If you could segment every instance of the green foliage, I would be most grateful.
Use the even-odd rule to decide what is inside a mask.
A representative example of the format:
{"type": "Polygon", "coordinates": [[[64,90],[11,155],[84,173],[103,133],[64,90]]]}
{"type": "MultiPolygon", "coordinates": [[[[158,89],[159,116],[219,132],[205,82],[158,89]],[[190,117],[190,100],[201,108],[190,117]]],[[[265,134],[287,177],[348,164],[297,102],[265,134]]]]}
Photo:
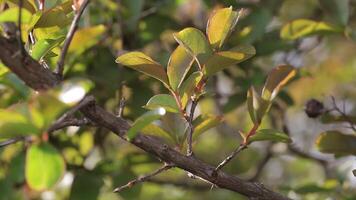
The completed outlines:
{"type": "Polygon", "coordinates": [[[30,187],[35,190],[42,190],[49,189],[55,185],[62,177],[65,171],[65,164],[63,159],[59,152],[51,145],[48,143],[41,143],[39,144],[35,144],[31,145],[27,152],[26,159],[26,166],[25,168],[26,180],[29,186],[30,187]]]}
{"type": "Polygon", "coordinates": [[[321,133],[317,139],[316,142],[318,148],[320,152],[335,154],[335,156],[356,155],[356,136],[354,135],[347,135],[342,133],[338,131],[328,131],[321,133]]]}
{"type": "Polygon", "coordinates": [[[166,94],[158,94],[160,95],[156,95],[151,98],[144,107],[144,108],[148,109],[153,110],[157,109],[161,107],[165,109],[168,112],[178,113],[180,112],[176,102],[174,98],[170,95],[166,94]]]}
{"type": "Polygon", "coordinates": [[[340,29],[333,26],[324,22],[318,22],[306,19],[297,19],[285,25],[284,26],[281,30],[281,38],[289,40],[293,40],[308,36],[315,35],[315,34],[328,33],[338,32],[342,31],[340,29]]]}
{"type": "Polygon", "coordinates": [[[259,129],[254,135],[250,137],[249,142],[262,141],[270,141],[277,142],[290,143],[292,142],[288,135],[287,135],[276,130],[270,129],[259,129]]]}
{"type": "Polygon", "coordinates": [[[139,132],[141,130],[145,127],[147,126],[154,121],[158,120],[161,116],[165,115],[166,111],[163,107],[162,107],[155,109],[156,110],[146,112],[145,114],[137,118],[130,128],[127,132],[127,136],[129,140],[132,140],[139,132]]]}

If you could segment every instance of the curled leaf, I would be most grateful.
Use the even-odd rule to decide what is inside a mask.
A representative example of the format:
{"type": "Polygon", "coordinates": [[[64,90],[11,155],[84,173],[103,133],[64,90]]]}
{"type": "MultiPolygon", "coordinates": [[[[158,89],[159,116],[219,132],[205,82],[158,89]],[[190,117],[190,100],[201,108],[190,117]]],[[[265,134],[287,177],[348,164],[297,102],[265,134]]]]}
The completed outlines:
{"type": "Polygon", "coordinates": [[[190,98],[194,93],[194,90],[203,77],[203,73],[199,72],[194,72],[188,77],[186,81],[185,80],[179,89],[179,94],[181,98],[181,102],[183,109],[186,106],[190,98]]]}
{"type": "Polygon", "coordinates": [[[250,117],[254,124],[260,124],[264,116],[268,111],[270,109],[271,103],[271,102],[264,99],[260,97],[260,95],[255,91],[254,87],[252,87],[248,90],[247,95],[247,104],[250,117]]]}
{"type": "Polygon", "coordinates": [[[262,92],[262,99],[272,101],[278,93],[281,87],[283,86],[291,79],[296,75],[296,69],[288,65],[280,65],[272,70],[269,74],[263,89],[262,92]]]}
{"type": "Polygon", "coordinates": [[[194,57],[181,45],[179,45],[173,52],[168,62],[167,71],[167,73],[170,85],[174,91],[175,90],[180,86],[180,85],[183,81],[185,77],[192,65],[194,61],[194,57]]]}

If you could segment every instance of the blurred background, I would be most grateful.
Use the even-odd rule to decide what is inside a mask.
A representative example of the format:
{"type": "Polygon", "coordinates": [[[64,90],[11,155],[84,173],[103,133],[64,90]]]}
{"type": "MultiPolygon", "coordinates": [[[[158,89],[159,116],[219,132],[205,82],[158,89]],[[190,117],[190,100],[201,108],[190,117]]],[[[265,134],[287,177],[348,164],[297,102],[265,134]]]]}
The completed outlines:
{"type": "MultiPolygon", "coordinates": [[[[352,0],[210,0],[94,0],[89,5],[82,17],[79,28],[70,47],[65,66],[65,80],[59,87],[44,93],[38,93],[28,88],[0,62],[0,139],[5,140],[16,135],[31,135],[34,139],[41,138],[51,123],[88,93],[93,94],[108,111],[116,112],[120,97],[125,97],[126,103],[123,115],[125,119],[133,121],[147,110],[142,108],[153,95],[168,92],[158,81],[115,63],[117,56],[127,51],[140,50],[165,66],[171,53],[178,45],[171,34],[187,27],[195,27],[205,32],[207,20],[214,9],[232,6],[234,10],[245,9],[234,31],[225,45],[225,49],[241,44],[252,44],[256,49],[256,55],[249,60],[220,72],[208,82],[205,95],[199,103],[197,113],[224,115],[224,121],[216,127],[205,132],[195,141],[194,148],[197,158],[215,166],[228,155],[241,141],[238,130],[248,131],[252,125],[246,106],[246,92],[251,85],[261,88],[269,71],[278,64],[289,64],[299,69],[297,77],[281,91],[262,125],[263,128],[273,128],[288,133],[294,142],[290,144],[265,142],[255,143],[235,158],[224,170],[247,180],[255,180],[293,199],[317,200],[356,199],[356,179],[352,171],[356,168],[355,141],[350,151],[337,154],[320,152],[316,144],[320,133],[330,130],[337,130],[347,135],[356,135],[347,120],[325,122],[319,117],[309,118],[305,112],[305,105],[311,98],[321,102],[326,110],[338,107],[348,116],[356,116],[356,1],[352,0]],[[9,134],[6,122],[25,115],[30,117],[28,123],[16,123],[16,134],[9,134]],[[287,30],[292,23],[302,30],[297,33],[287,30]],[[309,23],[322,23],[310,30],[303,30],[309,23]],[[304,23],[301,19],[311,20],[304,23]],[[27,124],[36,124],[32,128],[27,124]]],[[[41,191],[32,190],[25,183],[25,157],[29,142],[20,142],[0,149],[0,199],[72,199],[95,199],[106,200],[137,199],[147,200],[224,199],[246,199],[239,194],[210,186],[204,182],[188,178],[183,170],[173,169],[142,184],[137,185],[118,194],[114,194],[112,190],[138,176],[152,171],[161,165],[156,159],[118,138],[107,130],[93,127],[69,127],[48,136],[48,140],[63,156],[66,166],[61,179],[54,187],[41,191]]],[[[61,20],[63,24],[51,26],[43,22],[33,33],[38,37],[48,37],[67,32],[73,13],[69,12],[61,20]]],[[[52,69],[55,65],[61,48],[55,47],[42,60],[52,69]]],[[[54,0],[45,2],[45,12],[63,5],[67,1],[54,0]]],[[[1,0],[0,11],[4,10],[5,4],[11,8],[16,6],[17,0],[1,0]]],[[[177,131],[181,122],[175,120],[177,131]]],[[[37,4],[28,0],[35,9],[37,4]]],[[[330,114],[341,115],[337,111],[330,114]]]]}

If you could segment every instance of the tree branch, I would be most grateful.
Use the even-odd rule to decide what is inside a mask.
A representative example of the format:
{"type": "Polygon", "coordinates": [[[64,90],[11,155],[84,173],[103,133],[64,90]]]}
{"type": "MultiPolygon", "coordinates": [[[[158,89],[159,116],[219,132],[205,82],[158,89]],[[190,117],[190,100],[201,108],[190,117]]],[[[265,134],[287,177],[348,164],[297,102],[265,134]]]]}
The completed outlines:
{"type": "MultiPolygon", "coordinates": [[[[265,200],[283,200],[290,199],[268,189],[260,183],[255,183],[244,181],[234,176],[229,175],[221,171],[217,171],[214,175],[214,167],[203,162],[198,159],[191,156],[186,156],[169,147],[168,145],[163,143],[158,138],[140,134],[131,141],[132,144],[153,155],[163,162],[172,163],[177,167],[193,174],[194,175],[210,182],[221,188],[222,188],[237,192],[250,198],[265,200]]],[[[95,103],[94,97],[90,96],[83,99],[84,105],[80,110],[85,116],[98,125],[106,128],[113,132],[117,135],[122,138],[130,126],[126,121],[106,111],[95,103]]]]}
{"type": "Polygon", "coordinates": [[[83,13],[89,2],[89,0],[84,0],[78,12],[75,12],[75,15],[72,22],[69,30],[66,36],[66,38],[62,48],[55,72],[59,77],[63,78],[64,64],[65,58],[71,42],[78,27],[78,25],[80,18],[83,13]]]}
{"type": "Polygon", "coordinates": [[[164,165],[151,173],[147,174],[148,175],[141,176],[136,179],[133,180],[122,186],[118,187],[114,189],[114,192],[119,192],[127,188],[130,188],[135,185],[139,183],[140,183],[144,182],[157,175],[167,170],[171,169],[175,165],[165,164],[164,165]]]}
{"type": "Polygon", "coordinates": [[[31,57],[24,51],[24,56],[21,55],[21,51],[16,40],[10,38],[6,38],[0,35],[0,58],[1,62],[5,65],[31,88],[37,91],[41,91],[46,90],[52,88],[57,85],[60,81],[58,77],[52,72],[48,69],[43,67],[35,60],[31,57]]]}

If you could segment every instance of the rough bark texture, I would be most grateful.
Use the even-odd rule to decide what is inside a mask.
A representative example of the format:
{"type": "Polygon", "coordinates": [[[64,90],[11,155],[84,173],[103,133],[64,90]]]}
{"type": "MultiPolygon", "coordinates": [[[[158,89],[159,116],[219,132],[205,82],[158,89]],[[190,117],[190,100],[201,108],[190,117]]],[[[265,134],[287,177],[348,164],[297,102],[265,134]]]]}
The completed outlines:
{"type": "Polygon", "coordinates": [[[13,72],[31,88],[37,91],[41,91],[46,90],[52,88],[57,85],[60,81],[59,77],[51,71],[49,69],[45,68],[41,65],[35,60],[30,57],[26,52],[23,58],[21,51],[19,50],[19,46],[17,40],[13,39],[8,39],[0,35],[0,60],[13,72]]]}
{"type": "MultiPolygon", "coordinates": [[[[210,182],[221,188],[235,191],[246,196],[251,199],[266,200],[286,200],[287,198],[266,188],[260,183],[255,183],[242,180],[234,176],[227,174],[220,170],[214,173],[214,167],[192,156],[187,156],[180,153],[171,148],[160,140],[154,137],[145,135],[139,135],[130,143],[153,155],[162,161],[173,164],[177,167],[187,171],[194,175],[210,182]]],[[[19,51],[19,45],[14,41],[0,36],[0,60],[14,73],[30,87],[35,90],[44,90],[49,89],[57,85],[60,81],[58,77],[48,69],[44,68],[36,61],[27,55],[23,59],[19,51]]],[[[81,103],[80,111],[90,120],[98,126],[105,127],[124,139],[124,135],[131,126],[124,119],[117,117],[106,111],[95,103],[94,97],[88,95],[81,103]]]]}

